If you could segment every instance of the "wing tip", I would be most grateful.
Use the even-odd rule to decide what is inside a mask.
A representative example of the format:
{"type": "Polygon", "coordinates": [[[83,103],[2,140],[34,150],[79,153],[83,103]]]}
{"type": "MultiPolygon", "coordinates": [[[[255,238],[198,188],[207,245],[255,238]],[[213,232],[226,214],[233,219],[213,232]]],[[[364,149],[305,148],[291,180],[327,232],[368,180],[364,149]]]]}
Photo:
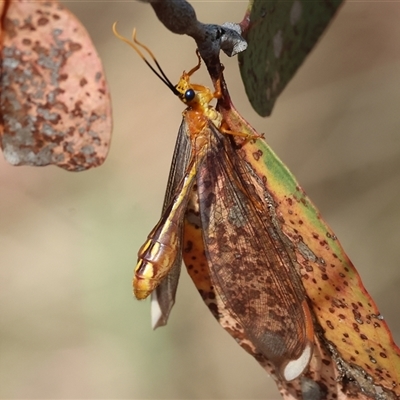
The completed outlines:
{"type": "Polygon", "coordinates": [[[304,349],[302,353],[299,358],[290,361],[284,366],[282,370],[282,374],[285,380],[289,382],[299,377],[304,371],[307,367],[309,363],[312,356],[313,351],[313,344],[309,342],[304,349]]]}
{"type": "Polygon", "coordinates": [[[159,327],[165,325],[165,319],[164,319],[162,310],[158,300],[157,291],[155,290],[151,295],[151,321],[152,329],[154,330],[159,327]]]}

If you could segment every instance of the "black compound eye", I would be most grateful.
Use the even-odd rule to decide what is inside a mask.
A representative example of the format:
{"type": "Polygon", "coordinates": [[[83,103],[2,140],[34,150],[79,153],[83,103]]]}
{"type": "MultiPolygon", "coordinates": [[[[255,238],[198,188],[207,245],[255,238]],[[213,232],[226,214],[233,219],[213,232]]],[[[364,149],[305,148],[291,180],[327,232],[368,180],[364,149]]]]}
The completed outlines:
{"type": "Polygon", "coordinates": [[[192,89],[188,89],[185,93],[185,100],[188,101],[192,101],[194,99],[195,95],[195,91],[192,89]]]}

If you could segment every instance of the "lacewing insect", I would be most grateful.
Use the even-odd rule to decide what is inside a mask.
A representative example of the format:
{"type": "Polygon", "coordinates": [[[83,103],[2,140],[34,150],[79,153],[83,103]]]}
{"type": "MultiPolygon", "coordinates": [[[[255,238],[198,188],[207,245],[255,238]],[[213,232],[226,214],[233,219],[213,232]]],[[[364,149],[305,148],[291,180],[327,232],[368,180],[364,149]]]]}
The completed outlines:
{"type": "Polygon", "coordinates": [[[138,253],[138,262],[134,272],[133,287],[136,298],[143,299],[152,293],[152,307],[153,327],[164,325],[174,302],[182,258],[183,226],[190,196],[195,192],[198,198],[199,213],[206,257],[210,271],[210,278],[225,307],[243,327],[246,334],[259,352],[273,363],[281,377],[287,381],[295,379],[304,372],[312,355],[314,330],[312,318],[301,281],[296,269],[295,259],[266,200],[267,196],[259,196],[267,190],[254,175],[249,164],[240,155],[235,138],[256,139],[260,137],[231,131],[219,112],[209,103],[214,99],[221,98],[221,80],[217,81],[215,92],[204,86],[190,83],[190,78],[200,67],[200,58],[198,54],[198,64],[187,73],[183,73],[177,85],[173,85],[167,78],[150,50],[136,40],[134,30],[132,42],[116,33],[114,23],[114,35],[132,46],[151,69],[187,107],[183,113],[183,121],[179,130],[161,218],[138,253]],[[147,52],[156,65],[157,71],[142,53],[141,48],[147,52]]]}

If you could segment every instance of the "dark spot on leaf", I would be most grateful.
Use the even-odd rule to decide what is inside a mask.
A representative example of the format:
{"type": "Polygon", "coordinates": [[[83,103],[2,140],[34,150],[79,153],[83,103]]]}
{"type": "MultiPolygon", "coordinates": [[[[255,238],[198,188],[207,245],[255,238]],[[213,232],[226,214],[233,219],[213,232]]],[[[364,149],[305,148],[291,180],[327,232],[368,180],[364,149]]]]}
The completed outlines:
{"type": "Polygon", "coordinates": [[[82,107],[81,109],[82,103],[82,101],[77,101],[75,104],[74,108],[75,109],[71,110],[71,115],[82,118],[83,116],[82,107]]]}
{"type": "Polygon", "coordinates": [[[219,315],[218,308],[216,304],[215,303],[211,303],[207,305],[209,306],[208,307],[211,312],[212,313],[214,317],[218,319],[219,315]]]}
{"type": "Polygon", "coordinates": [[[38,26],[42,26],[46,25],[49,21],[46,17],[40,17],[38,20],[38,26]]]}
{"type": "Polygon", "coordinates": [[[192,251],[193,249],[193,242],[189,240],[186,243],[186,245],[184,249],[184,252],[188,253],[192,251]]]}
{"type": "Polygon", "coordinates": [[[363,324],[362,317],[361,318],[361,313],[355,309],[352,310],[352,311],[355,319],[357,323],[362,324],[363,324]]]}
{"type": "Polygon", "coordinates": [[[318,267],[324,274],[326,271],[326,267],[325,267],[321,265],[318,266],[318,267]]]}
{"type": "Polygon", "coordinates": [[[82,47],[82,45],[78,43],[74,42],[70,42],[72,43],[69,43],[69,47],[70,51],[79,51],[82,47]]]}
{"type": "Polygon", "coordinates": [[[260,150],[257,151],[253,153],[253,157],[257,162],[260,159],[263,154],[264,153],[260,150]]]}
{"type": "Polygon", "coordinates": [[[334,328],[334,327],[331,321],[329,320],[327,320],[326,323],[329,328],[333,330],[334,328]]]}

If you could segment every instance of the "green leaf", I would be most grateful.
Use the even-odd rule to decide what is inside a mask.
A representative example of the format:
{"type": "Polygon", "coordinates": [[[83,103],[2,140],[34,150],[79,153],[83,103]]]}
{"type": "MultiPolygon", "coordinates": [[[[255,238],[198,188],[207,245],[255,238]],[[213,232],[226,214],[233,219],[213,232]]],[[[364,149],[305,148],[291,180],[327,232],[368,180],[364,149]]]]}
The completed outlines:
{"type": "Polygon", "coordinates": [[[248,49],[239,55],[239,61],[240,69],[247,95],[255,111],[262,116],[270,115],[276,100],[314,46],[341,4],[343,0],[313,1],[298,0],[290,1],[274,0],[270,1],[252,0],[246,15],[243,35],[248,42],[248,49]]]}

